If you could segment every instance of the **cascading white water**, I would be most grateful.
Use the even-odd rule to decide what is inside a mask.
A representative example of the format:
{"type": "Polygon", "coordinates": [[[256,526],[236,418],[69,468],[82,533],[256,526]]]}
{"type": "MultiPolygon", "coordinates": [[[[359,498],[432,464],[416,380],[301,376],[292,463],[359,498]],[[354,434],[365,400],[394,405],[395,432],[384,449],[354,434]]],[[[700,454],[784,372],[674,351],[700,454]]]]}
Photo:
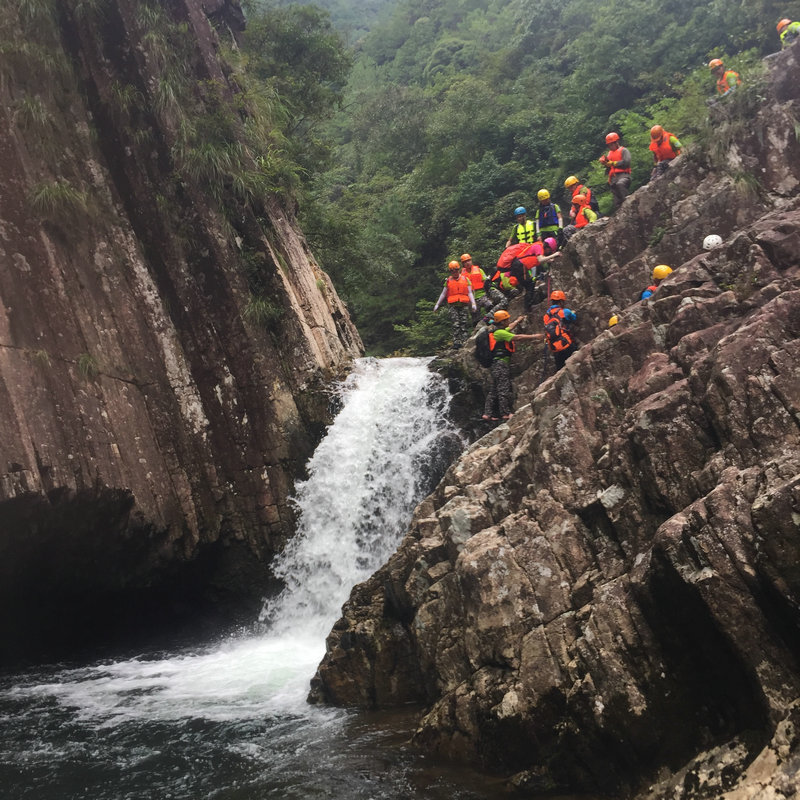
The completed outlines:
{"type": "Polygon", "coordinates": [[[63,672],[50,681],[16,688],[17,695],[48,696],[74,711],[78,718],[107,726],[138,719],[170,721],[189,717],[217,721],[230,721],[282,715],[325,714],[304,705],[309,681],[324,652],[324,640],[354,584],[367,578],[395,549],[409,521],[415,504],[430,487],[429,465],[438,441],[449,428],[444,412],[448,398],[444,381],[427,369],[427,361],[418,359],[360,360],[342,388],[342,409],[308,465],[308,479],[297,487],[298,531],[274,567],[287,588],[262,613],[269,627],[264,635],[231,640],[207,649],[161,659],[141,658],[63,672]]]}
{"type": "Polygon", "coordinates": [[[328,632],[352,586],[368,577],[392,554],[408,524],[411,511],[428,487],[428,464],[446,425],[445,416],[447,395],[442,382],[417,359],[393,359],[389,361],[362,360],[344,386],[344,407],[311,460],[308,480],[296,487],[300,535],[291,540],[273,568],[287,588],[263,613],[275,633],[302,630],[319,638],[328,632]]]}

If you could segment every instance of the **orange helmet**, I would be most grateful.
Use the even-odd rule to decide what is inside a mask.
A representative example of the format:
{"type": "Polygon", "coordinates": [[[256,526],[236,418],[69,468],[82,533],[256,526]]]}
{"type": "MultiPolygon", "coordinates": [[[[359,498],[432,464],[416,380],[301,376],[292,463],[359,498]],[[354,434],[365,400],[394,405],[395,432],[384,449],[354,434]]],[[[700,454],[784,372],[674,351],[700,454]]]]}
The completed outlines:
{"type": "Polygon", "coordinates": [[[507,311],[503,310],[494,311],[493,318],[495,322],[500,322],[509,319],[511,315],[507,311]]]}
{"type": "Polygon", "coordinates": [[[605,136],[605,143],[610,144],[619,141],[619,135],[615,132],[611,132],[605,136]]]}
{"type": "Polygon", "coordinates": [[[449,270],[457,270],[461,269],[461,265],[458,261],[452,260],[454,261],[449,262],[448,267],[449,270]]]}
{"type": "Polygon", "coordinates": [[[712,70],[718,68],[723,67],[723,63],[721,59],[716,58],[709,61],[708,67],[712,70]]]}
{"type": "Polygon", "coordinates": [[[651,139],[656,140],[661,138],[665,134],[664,128],[660,125],[654,125],[650,130],[651,139]]]}
{"type": "Polygon", "coordinates": [[[780,20],[777,24],[776,28],[779,35],[786,26],[791,24],[791,20],[785,18],[780,20]]]}
{"type": "Polygon", "coordinates": [[[550,295],[551,302],[562,301],[566,301],[566,297],[565,293],[561,290],[554,290],[550,295]]]}
{"type": "Polygon", "coordinates": [[[460,260],[461,262],[465,262],[469,260],[471,260],[471,255],[467,253],[465,253],[461,255],[460,260]]]}

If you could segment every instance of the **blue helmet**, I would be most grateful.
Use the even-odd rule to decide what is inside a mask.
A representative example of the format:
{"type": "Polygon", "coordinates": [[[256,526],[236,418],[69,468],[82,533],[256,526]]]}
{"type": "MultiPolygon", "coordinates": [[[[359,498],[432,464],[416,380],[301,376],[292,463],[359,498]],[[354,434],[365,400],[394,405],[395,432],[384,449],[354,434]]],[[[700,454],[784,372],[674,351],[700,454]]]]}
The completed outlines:
{"type": "Polygon", "coordinates": [[[525,208],[521,206],[518,206],[514,211],[514,216],[518,215],[525,214],[527,213],[525,208]]]}

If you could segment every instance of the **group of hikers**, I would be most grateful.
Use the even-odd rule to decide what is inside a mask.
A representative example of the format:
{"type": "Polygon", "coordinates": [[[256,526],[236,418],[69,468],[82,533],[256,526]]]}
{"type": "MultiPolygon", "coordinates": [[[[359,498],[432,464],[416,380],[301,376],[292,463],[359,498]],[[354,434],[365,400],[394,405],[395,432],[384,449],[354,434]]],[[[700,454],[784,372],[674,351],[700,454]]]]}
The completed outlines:
{"type": "MultiPolygon", "coordinates": [[[[446,302],[451,317],[454,348],[459,348],[466,342],[474,325],[486,324],[476,338],[476,354],[481,364],[489,369],[490,377],[483,416],[485,420],[509,419],[512,413],[512,389],[509,363],[518,341],[545,340],[547,354],[551,352],[557,372],[578,347],[569,329],[577,319],[575,312],[566,306],[564,291],[550,288],[549,262],[561,255],[560,250],[575,233],[598,219],[600,213],[593,191],[572,174],[563,182],[570,206],[566,224],[560,207],[552,199],[548,189],[542,187],[537,194],[538,205],[531,220],[524,206],[514,208],[515,222],[494,271],[489,275],[465,253],[448,264],[449,275],[434,308],[435,313],[446,302]],[[513,331],[524,315],[512,321],[508,309],[510,300],[524,295],[525,313],[546,298],[549,304],[542,318],[543,333],[516,335],[513,331]]],[[[605,166],[616,212],[628,195],[631,181],[631,154],[613,130],[604,137],[609,149],[598,160],[605,166]]],[[[663,175],[684,148],[678,138],[657,123],[650,130],[650,148],[653,158],[652,179],[663,175]]],[[[725,67],[721,59],[715,57],[708,65],[716,80],[716,91],[721,98],[727,96],[742,83],[739,74],[725,67]]],[[[668,265],[659,264],[652,270],[651,283],[641,293],[638,300],[646,301],[653,296],[659,285],[673,271],[668,265]]],[[[783,18],[776,27],[784,49],[800,37],[800,23],[783,18]]],[[[704,249],[709,250],[722,244],[722,238],[712,233],[703,242],[704,249]]],[[[619,314],[615,312],[609,320],[609,328],[619,323],[619,314]]]]}

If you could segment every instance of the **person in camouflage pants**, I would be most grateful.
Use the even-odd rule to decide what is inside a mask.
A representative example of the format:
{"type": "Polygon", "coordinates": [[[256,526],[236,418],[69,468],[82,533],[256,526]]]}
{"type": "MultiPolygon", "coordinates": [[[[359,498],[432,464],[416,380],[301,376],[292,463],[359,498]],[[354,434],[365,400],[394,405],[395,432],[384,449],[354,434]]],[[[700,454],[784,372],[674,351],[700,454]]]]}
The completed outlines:
{"type": "Polygon", "coordinates": [[[545,334],[514,334],[510,331],[519,323],[522,317],[509,324],[510,315],[507,311],[501,310],[494,313],[494,320],[489,336],[493,359],[490,368],[490,386],[486,396],[483,419],[509,419],[512,415],[513,389],[510,372],[510,356],[515,350],[516,341],[542,339],[545,334]]]}
{"type": "Polygon", "coordinates": [[[461,347],[469,336],[471,328],[471,320],[468,309],[477,310],[471,282],[468,276],[461,271],[461,264],[456,261],[451,261],[448,266],[450,275],[445,282],[442,292],[432,311],[437,312],[441,304],[446,300],[450,311],[450,316],[453,328],[453,347],[457,349],[461,347]]]}

